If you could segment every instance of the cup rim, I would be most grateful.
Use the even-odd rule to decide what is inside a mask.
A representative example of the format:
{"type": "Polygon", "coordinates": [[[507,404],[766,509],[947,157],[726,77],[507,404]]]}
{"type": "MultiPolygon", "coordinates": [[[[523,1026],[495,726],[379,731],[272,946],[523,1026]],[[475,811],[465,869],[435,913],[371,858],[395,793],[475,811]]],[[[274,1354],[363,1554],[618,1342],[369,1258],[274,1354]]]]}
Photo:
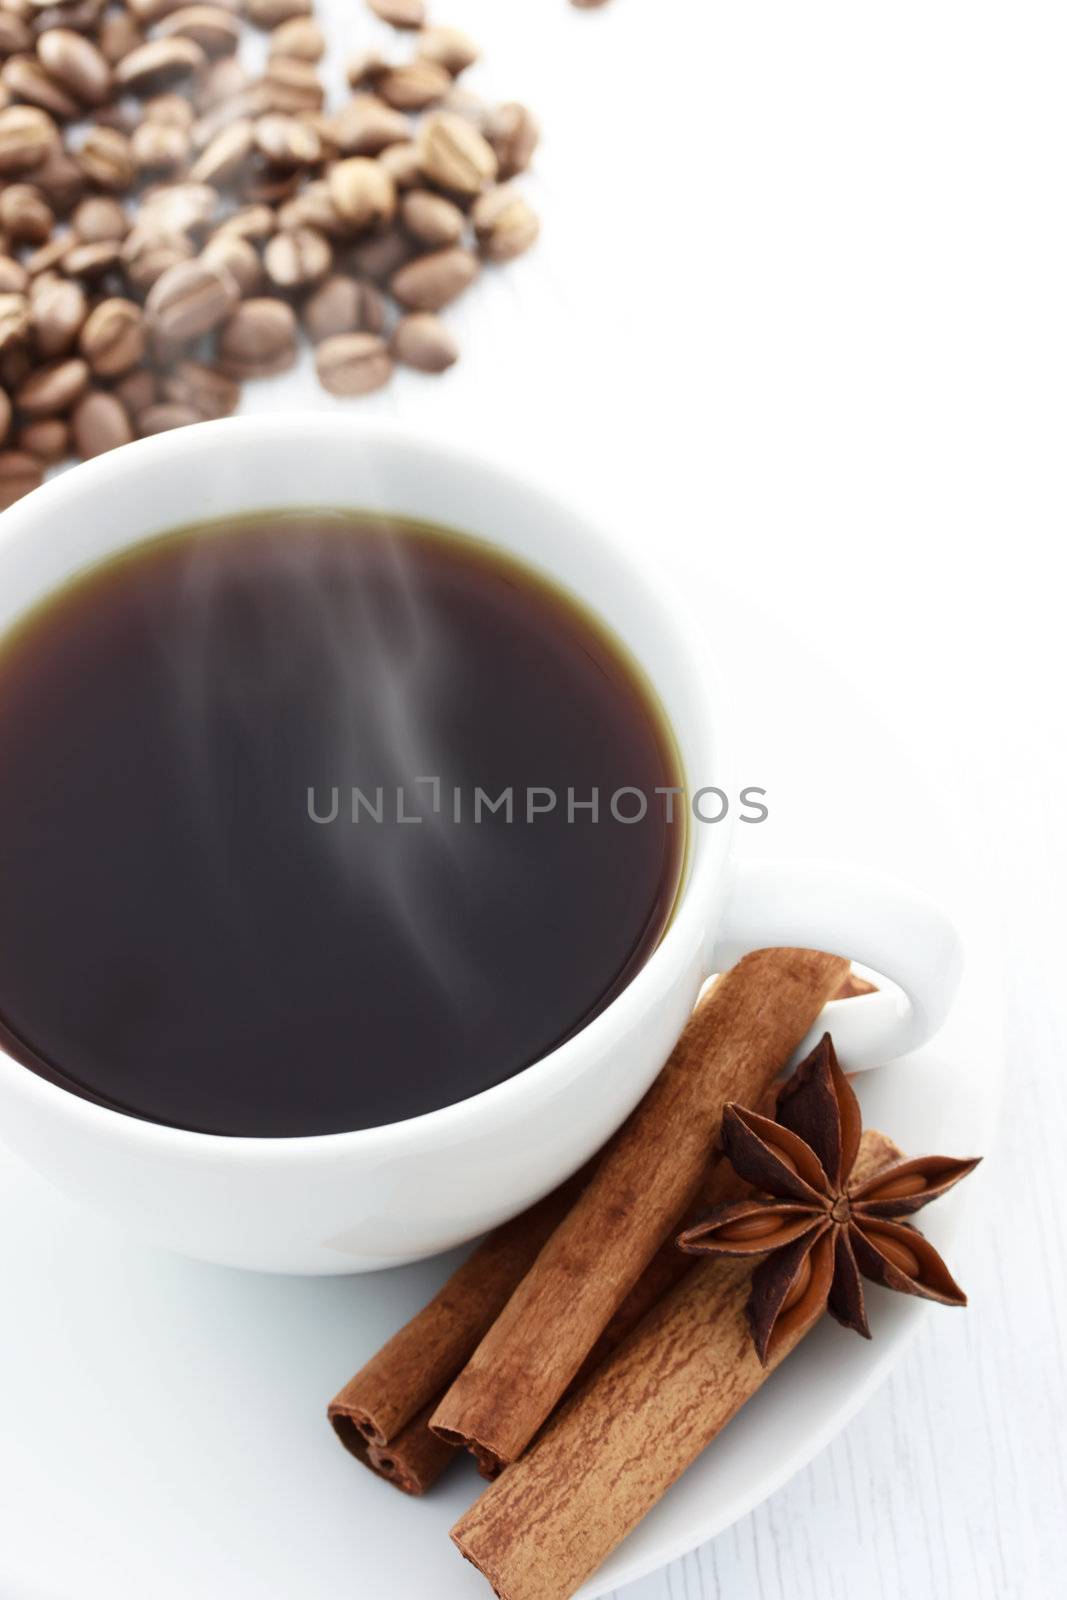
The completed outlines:
{"type": "MultiPolygon", "coordinates": [[[[696,955],[700,981],[708,976],[706,958],[713,888],[729,857],[735,826],[731,816],[699,836],[673,917],[661,941],[619,995],[575,1035],[511,1077],[476,1094],[411,1118],[348,1131],[278,1137],[209,1133],[153,1122],[90,1100],[48,1080],[0,1050],[0,1070],[15,1075],[13,1086],[46,1113],[84,1124],[89,1131],[151,1151],[210,1161],[225,1155],[264,1166],[340,1157],[385,1155],[395,1144],[439,1146],[477,1121],[510,1121],[530,1098],[549,1098],[577,1073],[594,1037],[601,1053],[623,1039],[696,955]]],[[[186,451],[195,458],[204,440],[222,434],[237,448],[271,434],[290,446],[311,437],[320,445],[325,435],[349,445],[357,435],[365,447],[380,445],[462,465],[474,481],[492,485],[580,528],[580,538],[600,562],[620,567],[642,592],[644,608],[670,627],[716,738],[716,782],[729,789],[732,777],[728,711],[721,678],[689,607],[665,585],[655,565],[616,545],[584,498],[537,481],[485,447],[457,444],[446,434],[391,419],[358,418],[312,412],[280,412],[271,415],[217,419],[143,439],[79,465],[46,482],[0,515],[0,551],[32,530],[39,520],[74,511],[86,491],[104,495],[111,483],[135,470],[150,473],[154,461],[186,451]]],[[[655,681],[654,669],[635,652],[642,669],[655,681]]]]}

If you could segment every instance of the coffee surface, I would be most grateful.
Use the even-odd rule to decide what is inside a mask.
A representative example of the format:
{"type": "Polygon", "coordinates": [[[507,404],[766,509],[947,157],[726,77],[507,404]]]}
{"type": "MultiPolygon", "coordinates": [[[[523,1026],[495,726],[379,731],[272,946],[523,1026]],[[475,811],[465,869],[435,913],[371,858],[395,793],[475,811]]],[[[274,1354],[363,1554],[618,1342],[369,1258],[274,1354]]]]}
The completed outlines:
{"type": "MultiPolygon", "coordinates": [[[[578,606],[521,566],[455,534],[341,513],[310,513],[225,522],[170,534],[85,573],[27,617],[0,646],[0,1039],[19,1060],[79,1093],[156,1122],[229,1135],[291,1136],[343,1131],[405,1119],[469,1097],[529,1066],[595,1016],[641,967],[669,921],[684,857],[683,806],[672,825],[657,790],[682,782],[663,716],[621,648],[578,606]],[[643,821],[616,821],[609,800],[624,787],[649,797],[643,821]],[[598,790],[599,818],[582,805],[598,790]]],[[[628,794],[618,810],[635,815],[639,801],[628,794]]]]}

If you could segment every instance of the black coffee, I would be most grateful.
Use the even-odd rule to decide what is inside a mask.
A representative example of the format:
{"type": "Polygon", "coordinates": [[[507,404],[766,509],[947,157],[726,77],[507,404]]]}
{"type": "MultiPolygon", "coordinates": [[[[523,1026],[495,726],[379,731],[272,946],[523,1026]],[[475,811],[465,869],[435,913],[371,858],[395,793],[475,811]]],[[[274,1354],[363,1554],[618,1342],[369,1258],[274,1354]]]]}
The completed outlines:
{"type": "Polygon", "coordinates": [[[411,1117],[469,1097],[526,1068],[593,1018],[639,969],[667,925],[680,877],[685,827],[654,792],[682,781],[662,714],[623,651],[582,609],[526,569],[454,534],[352,515],[317,512],[233,521],[170,534],[87,572],[29,616],[0,647],[0,1015],[5,1045],[22,1061],[79,1093],[156,1122],[224,1134],[286,1136],[349,1130],[411,1117]]]}

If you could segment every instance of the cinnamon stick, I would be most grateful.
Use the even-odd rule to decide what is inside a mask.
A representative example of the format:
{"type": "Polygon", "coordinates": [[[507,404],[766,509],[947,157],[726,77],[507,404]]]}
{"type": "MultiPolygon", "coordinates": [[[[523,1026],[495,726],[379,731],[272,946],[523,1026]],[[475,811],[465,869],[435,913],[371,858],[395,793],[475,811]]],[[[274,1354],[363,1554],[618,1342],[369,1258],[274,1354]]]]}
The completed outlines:
{"type": "MultiPolygon", "coordinates": [[[[771,1363],[764,1368],[756,1355],[745,1314],[752,1269],[751,1261],[718,1259],[696,1265],[651,1313],[588,1384],[563,1408],[533,1448],[491,1485],[454,1527],[451,1536],[463,1555],[485,1575],[501,1600],[566,1600],[594,1571],[755,1392],[822,1315],[821,1303],[791,1327],[771,1363]]],[[[899,1151],[885,1136],[869,1130],[863,1134],[857,1170],[866,1177],[899,1157],[899,1151]]],[[[822,1263],[829,1284],[833,1262],[822,1263]]]]}
{"type": "Polygon", "coordinates": [[[584,1192],[553,1233],[433,1415],[430,1426],[445,1440],[471,1448],[480,1462],[514,1462],[552,1413],[616,1311],[659,1248],[677,1226],[698,1185],[718,1136],[726,1101],[755,1102],[787,1061],[850,970],[847,960],[810,951],[777,949],[750,954],[719,979],[697,1008],[662,1073],[608,1146],[584,1192]]]}
{"type": "Polygon", "coordinates": [[[375,1354],[330,1402],[327,1414],[341,1443],[363,1463],[411,1494],[425,1493],[454,1457],[453,1447],[429,1434],[428,1419],[438,1400],[485,1333],[557,1224],[572,1205],[588,1178],[588,1167],[527,1210],[490,1233],[428,1303],[375,1354]]]}

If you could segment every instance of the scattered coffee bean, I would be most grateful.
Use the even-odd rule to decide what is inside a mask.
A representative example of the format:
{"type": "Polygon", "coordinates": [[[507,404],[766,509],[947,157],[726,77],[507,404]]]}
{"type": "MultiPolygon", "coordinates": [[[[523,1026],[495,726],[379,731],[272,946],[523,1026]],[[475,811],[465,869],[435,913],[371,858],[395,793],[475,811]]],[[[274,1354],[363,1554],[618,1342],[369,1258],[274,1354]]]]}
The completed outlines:
{"type": "Polygon", "coordinates": [[[397,270],[414,257],[418,248],[406,231],[399,227],[393,227],[359,242],[351,251],[350,262],[356,274],[379,283],[386,283],[397,270]]]}
{"type": "Polygon", "coordinates": [[[39,188],[27,183],[13,183],[0,190],[0,231],[12,242],[21,244],[28,243],[39,244],[48,239],[55,225],[55,216],[39,188]]]}
{"type": "Polygon", "coordinates": [[[36,42],[36,52],[42,64],[54,81],[63,86],[77,101],[86,106],[99,106],[106,100],[111,88],[111,68],[105,56],[95,43],[83,34],[64,27],[57,27],[40,32],[36,42]]]}
{"type": "Polygon", "coordinates": [[[101,389],[90,389],[75,406],[71,416],[71,435],[76,453],[85,460],[132,441],[134,433],[129,417],[122,403],[115,394],[101,389]]]}
{"type": "Polygon", "coordinates": [[[386,309],[384,298],[372,283],[338,274],[328,278],[305,302],[302,313],[303,325],[308,336],[314,344],[345,333],[360,331],[380,334],[385,327],[386,309]]]}
{"type": "Polygon", "coordinates": [[[204,420],[214,420],[230,415],[236,410],[240,396],[240,385],[214,367],[191,361],[182,361],[162,382],[162,392],[166,400],[190,407],[204,420]]]}
{"type": "Polygon", "coordinates": [[[0,9],[0,56],[6,57],[33,49],[33,34],[23,18],[12,11],[0,9]]]}
{"type": "Polygon", "coordinates": [[[19,431],[16,442],[17,448],[28,452],[47,464],[55,464],[63,460],[70,452],[70,429],[65,420],[58,418],[48,418],[26,423],[19,431]]]}
{"type": "Polygon", "coordinates": [[[497,172],[497,157],[487,140],[467,121],[453,112],[441,111],[430,116],[420,130],[418,141],[423,172],[431,180],[447,190],[466,196],[474,196],[495,179],[497,172]]]}
{"type": "Polygon", "coordinates": [[[138,224],[129,232],[121,247],[121,256],[126,277],[131,287],[140,294],[147,294],[164,272],[183,261],[191,260],[195,253],[195,247],[188,237],[180,233],[168,233],[142,222],[138,224]]]}
{"type": "Polygon", "coordinates": [[[372,333],[356,332],[327,338],[316,349],[316,369],[321,385],[336,396],[353,396],[366,394],[384,386],[392,375],[393,363],[388,347],[381,337],[372,333]]]}
{"type": "Polygon", "coordinates": [[[172,124],[145,120],[131,134],[131,147],[135,162],[142,173],[176,173],[184,167],[188,159],[190,148],[190,139],[187,131],[172,124]]]}
{"type": "Polygon", "coordinates": [[[131,417],[135,418],[144,410],[154,403],[158,397],[158,386],[155,374],[147,368],[141,367],[130,372],[114,385],[113,391],[123,404],[131,417]]]}
{"type": "Polygon", "coordinates": [[[332,250],[325,236],[313,229],[304,227],[293,231],[276,233],[266,245],[263,257],[263,265],[269,279],[277,287],[284,290],[300,288],[319,282],[327,275],[332,264],[332,250]]]}
{"type": "Polygon", "coordinates": [[[254,144],[266,160],[277,168],[292,168],[315,165],[322,157],[322,142],[317,132],[307,121],[281,113],[272,113],[259,118],[254,125],[254,144]]]}
{"type": "Polygon", "coordinates": [[[46,154],[45,159],[32,170],[32,181],[42,192],[58,216],[66,216],[77,204],[85,192],[87,181],[76,161],[57,144],[46,154]]]}
{"type": "Polygon", "coordinates": [[[318,24],[311,17],[297,16],[281,23],[272,30],[269,42],[269,54],[316,63],[323,58],[326,46],[324,36],[318,24]]]}
{"type": "Polygon", "coordinates": [[[437,26],[423,29],[419,36],[417,47],[418,58],[441,65],[454,79],[479,58],[480,50],[467,35],[457,28],[437,26]]]}
{"type": "Polygon", "coordinates": [[[241,118],[217,133],[207,144],[190,170],[190,178],[196,182],[208,184],[221,183],[233,176],[246,162],[254,149],[254,125],[250,118],[241,118]]]}
{"type": "Polygon", "coordinates": [[[396,359],[423,372],[440,373],[455,363],[459,355],[459,348],[453,336],[437,316],[430,312],[414,312],[401,317],[394,330],[391,343],[392,351],[396,359]]]}
{"type": "Polygon", "coordinates": [[[152,40],[137,47],[119,61],[114,68],[115,81],[121,89],[138,95],[153,94],[199,71],[206,65],[207,57],[202,48],[191,39],[176,38],[152,40]]]}
{"type": "Polygon", "coordinates": [[[5,178],[28,173],[38,166],[58,143],[58,132],[54,122],[47,112],[31,105],[13,105],[0,111],[0,176],[5,178]]]}
{"type": "Polygon", "coordinates": [[[136,175],[137,167],[129,138],[122,132],[106,126],[93,126],[75,157],[84,174],[100,188],[121,193],[130,188],[136,175]]]}
{"type": "Polygon", "coordinates": [[[145,330],[142,309],[134,302],[117,296],[101,301],[87,316],[79,335],[79,350],[95,376],[103,378],[117,377],[136,367],[143,357],[145,348],[145,330]]]}
{"type": "Polygon", "coordinates": [[[422,28],[426,20],[425,0],[368,0],[369,8],[382,20],[398,29],[417,29],[422,28]]]}
{"type": "Polygon", "coordinates": [[[338,113],[332,122],[332,135],[339,151],[345,155],[376,156],[391,145],[408,141],[411,130],[407,118],[389,106],[375,94],[356,94],[338,113]]]}
{"type": "Polygon", "coordinates": [[[382,225],[390,220],[395,212],[397,200],[395,184],[378,162],[365,157],[350,157],[335,164],[328,173],[329,193],[338,214],[353,232],[382,225]]]}
{"type": "Polygon", "coordinates": [[[113,66],[144,42],[144,36],[134,15],[126,11],[117,11],[104,16],[99,29],[98,40],[101,53],[109,65],[113,66]]]}
{"type": "Polygon", "coordinates": [[[242,296],[246,297],[257,293],[261,286],[263,271],[259,255],[248,241],[236,235],[216,235],[204,246],[199,257],[210,265],[224,269],[236,282],[242,296]]]}
{"type": "Polygon", "coordinates": [[[203,420],[198,412],[193,408],[184,404],[166,401],[154,403],[139,413],[136,420],[139,435],[144,437],[184,426],[191,425],[203,420]]]}
{"type": "Polygon", "coordinates": [[[387,104],[400,111],[419,111],[438,103],[451,87],[452,77],[444,67],[432,61],[417,59],[411,62],[391,68],[380,76],[376,85],[378,94],[387,104]]]}
{"type": "Polygon", "coordinates": [[[229,316],[239,299],[238,285],[225,269],[200,260],[189,260],[169,267],[152,286],[145,303],[146,314],[156,330],[166,340],[185,343],[213,330],[229,316]]]}
{"type": "Polygon", "coordinates": [[[66,358],[37,368],[21,384],[14,397],[17,408],[27,417],[43,417],[65,414],[86,390],[89,380],[89,367],[80,358],[66,358]]]}
{"type": "Polygon", "coordinates": [[[237,49],[240,39],[240,21],[224,6],[205,4],[194,4],[179,7],[161,20],[156,30],[160,37],[178,37],[190,40],[199,46],[208,57],[233,54],[237,49]]]}
{"type": "Polygon", "coordinates": [[[62,271],[70,277],[79,278],[95,284],[121,265],[122,257],[121,243],[115,240],[71,245],[62,259],[62,271]]]}
{"type": "Polygon", "coordinates": [[[312,9],[311,0],[247,0],[246,8],[249,19],[256,27],[266,30],[272,30],[295,18],[310,16],[312,9]]]}
{"type": "Polygon", "coordinates": [[[19,343],[27,336],[30,330],[30,303],[26,294],[17,292],[0,293],[0,352],[19,343]]]}
{"type": "Polygon", "coordinates": [[[0,454],[0,509],[5,509],[40,485],[43,480],[43,464],[39,459],[22,450],[2,450],[0,454]]]}
{"type": "Polygon", "coordinates": [[[508,179],[528,169],[540,138],[540,131],[536,120],[526,107],[516,102],[509,102],[492,109],[486,117],[483,131],[495,154],[501,180],[508,179]]]}
{"type": "Polygon", "coordinates": [[[496,262],[508,261],[528,250],[538,237],[540,226],[538,218],[521,194],[510,186],[499,186],[487,191],[475,201],[471,211],[471,218],[482,253],[487,259],[496,262]]]}
{"type": "Polygon", "coordinates": [[[129,223],[124,209],[119,201],[111,197],[93,196],[81,201],[75,210],[71,220],[73,232],[83,243],[96,243],[108,240],[122,240],[128,231],[129,223]]]}
{"type": "Polygon", "coordinates": [[[394,296],[403,306],[413,310],[438,311],[452,302],[478,277],[479,265],[476,255],[464,248],[456,246],[435,251],[409,262],[393,274],[389,284],[394,296]]]}
{"type": "Polygon", "coordinates": [[[312,63],[300,59],[277,56],[268,58],[264,76],[264,83],[269,93],[270,109],[286,112],[295,112],[321,110],[325,100],[325,91],[312,63]]]}
{"type": "Polygon", "coordinates": [[[283,301],[270,298],[253,298],[243,302],[222,326],[218,338],[219,364],[224,373],[236,379],[248,379],[272,375],[288,370],[295,362],[297,346],[297,322],[291,307],[283,301]]]}
{"type": "Polygon", "coordinates": [[[444,197],[423,189],[413,189],[403,196],[400,207],[401,220],[409,233],[420,243],[432,248],[455,244],[462,238],[466,219],[460,208],[444,197]]]}
{"type": "Polygon", "coordinates": [[[31,278],[35,278],[58,268],[70,247],[68,238],[63,237],[51,239],[32,252],[25,260],[25,266],[31,278]]]}
{"type": "Polygon", "coordinates": [[[88,304],[85,292],[79,283],[62,279],[57,279],[44,284],[33,295],[31,301],[31,326],[37,352],[47,360],[66,353],[73,346],[86,319],[88,304]]]}
{"type": "Polygon", "coordinates": [[[418,146],[412,141],[402,141],[386,147],[380,152],[378,158],[379,162],[392,178],[398,190],[404,190],[418,186],[422,181],[421,161],[418,146]]]}
{"type": "Polygon", "coordinates": [[[166,92],[144,101],[143,116],[146,121],[163,123],[190,132],[195,120],[195,113],[192,104],[178,92],[166,92]]]}
{"type": "Polygon", "coordinates": [[[29,284],[29,275],[23,265],[10,256],[0,255],[0,297],[10,293],[20,294],[25,292],[29,284]]]}
{"type": "Polygon", "coordinates": [[[244,238],[254,242],[263,242],[273,234],[277,225],[275,214],[271,208],[262,204],[252,204],[241,207],[217,225],[212,237],[231,235],[244,238]]]}
{"type": "Polygon", "coordinates": [[[78,116],[80,109],[78,101],[53,79],[37,60],[31,57],[12,57],[0,69],[0,81],[13,99],[41,108],[57,119],[70,120],[78,116]]]}

